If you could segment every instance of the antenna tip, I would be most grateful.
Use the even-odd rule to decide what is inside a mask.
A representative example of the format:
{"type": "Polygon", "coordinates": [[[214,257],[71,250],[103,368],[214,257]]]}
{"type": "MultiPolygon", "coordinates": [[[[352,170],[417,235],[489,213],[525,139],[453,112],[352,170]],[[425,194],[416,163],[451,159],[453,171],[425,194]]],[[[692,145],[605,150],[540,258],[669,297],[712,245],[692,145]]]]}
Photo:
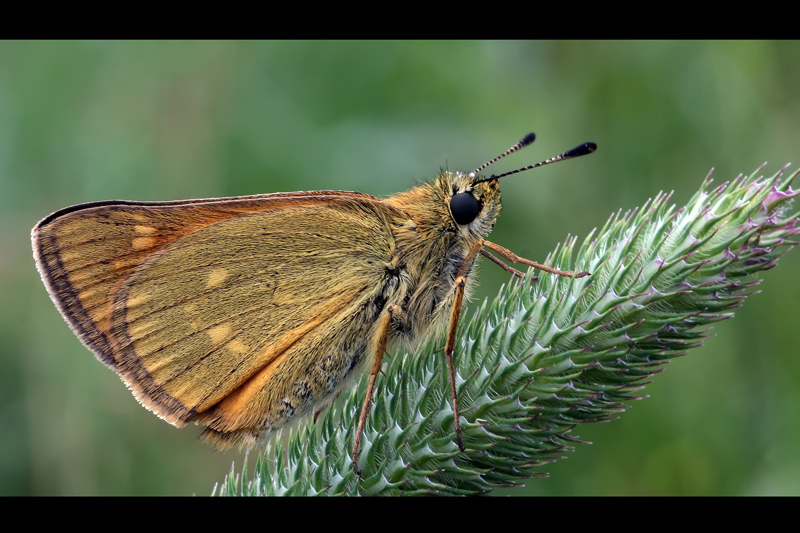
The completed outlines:
{"type": "Polygon", "coordinates": [[[536,137],[535,133],[532,132],[528,134],[520,141],[520,146],[525,146],[529,145],[535,141],[536,137]]]}
{"type": "Polygon", "coordinates": [[[597,145],[592,142],[587,142],[563,154],[563,158],[566,159],[577,157],[589,154],[593,152],[597,149],[597,145]]]}

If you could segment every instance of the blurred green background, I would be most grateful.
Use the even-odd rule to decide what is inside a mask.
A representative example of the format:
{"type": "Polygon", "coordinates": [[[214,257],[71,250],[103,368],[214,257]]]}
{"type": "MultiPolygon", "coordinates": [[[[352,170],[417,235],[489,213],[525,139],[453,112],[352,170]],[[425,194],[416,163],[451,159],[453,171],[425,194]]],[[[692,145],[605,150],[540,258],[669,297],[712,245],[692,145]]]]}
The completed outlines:
{"type": "MultiPolygon", "coordinates": [[[[107,199],[166,200],[319,189],[346,189],[386,196],[434,176],[440,167],[470,171],[533,130],[539,135],[536,144],[498,164],[495,171],[531,164],[591,139],[600,147],[595,155],[506,179],[503,184],[504,210],[491,239],[525,257],[540,259],[568,234],[584,236],[616,210],[636,207],[661,190],[672,190],[679,206],[695,192],[712,166],[717,183],[751,171],[768,160],[767,176],[789,161],[800,163],[800,42],[1,42],[0,47],[0,437],[0,495],[207,495],[243,454],[217,454],[195,440],[199,428],[175,429],[140,407],[119,379],[78,342],[51,302],[33,266],[29,230],[45,215],[67,205],[107,199]]],[[[733,320],[719,324],[705,346],[674,362],[643,392],[653,397],[635,403],[619,420],[573,430],[594,445],[580,445],[570,457],[545,468],[551,478],[531,480],[526,487],[497,493],[549,495],[800,495],[800,360],[797,356],[800,250],[783,258],[733,320]]],[[[498,268],[484,263],[478,297],[493,296],[509,276],[498,268]]]]}

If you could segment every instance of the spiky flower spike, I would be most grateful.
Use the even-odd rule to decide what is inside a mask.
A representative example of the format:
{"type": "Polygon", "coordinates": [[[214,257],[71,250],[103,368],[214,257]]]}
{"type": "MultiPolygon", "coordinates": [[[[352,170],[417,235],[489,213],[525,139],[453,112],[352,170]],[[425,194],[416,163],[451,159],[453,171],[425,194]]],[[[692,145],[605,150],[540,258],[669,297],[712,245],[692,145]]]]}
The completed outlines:
{"type": "Polygon", "coordinates": [[[253,480],[231,473],[219,488],[219,494],[312,495],[475,494],[537,475],[537,468],[556,459],[577,440],[568,434],[576,424],[607,419],[625,408],[622,402],[635,399],[644,379],[653,375],[662,363],[700,344],[705,325],[731,317],[757,282],[750,275],[773,267],[780,255],[796,243],[788,239],[800,231],[800,220],[787,212],[791,199],[800,193],[789,186],[793,176],[781,182],[781,171],[771,179],[739,178],[708,191],[709,179],[684,209],[668,207],[669,195],[660,194],[640,210],[612,216],[596,238],[588,237],[571,263],[574,237],[550,256],[548,265],[592,272],[592,276],[578,279],[542,275],[538,283],[519,282],[504,288],[491,304],[485,304],[468,320],[462,319],[456,363],[465,452],[459,452],[454,437],[447,373],[439,349],[443,340],[435,338],[413,355],[394,357],[378,381],[375,403],[365,427],[360,480],[355,476],[349,455],[365,384],[345,394],[316,421],[277,436],[258,459],[253,480]]]}

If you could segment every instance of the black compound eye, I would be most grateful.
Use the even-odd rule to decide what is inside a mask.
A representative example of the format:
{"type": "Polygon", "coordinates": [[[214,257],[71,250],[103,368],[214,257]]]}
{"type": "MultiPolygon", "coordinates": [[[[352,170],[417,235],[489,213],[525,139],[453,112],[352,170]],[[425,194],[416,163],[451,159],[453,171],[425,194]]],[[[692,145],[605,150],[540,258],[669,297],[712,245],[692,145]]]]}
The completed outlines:
{"type": "Polygon", "coordinates": [[[481,207],[479,202],[471,193],[463,192],[454,195],[451,199],[450,204],[450,210],[455,221],[460,225],[465,225],[474,221],[480,211],[481,207]]]}

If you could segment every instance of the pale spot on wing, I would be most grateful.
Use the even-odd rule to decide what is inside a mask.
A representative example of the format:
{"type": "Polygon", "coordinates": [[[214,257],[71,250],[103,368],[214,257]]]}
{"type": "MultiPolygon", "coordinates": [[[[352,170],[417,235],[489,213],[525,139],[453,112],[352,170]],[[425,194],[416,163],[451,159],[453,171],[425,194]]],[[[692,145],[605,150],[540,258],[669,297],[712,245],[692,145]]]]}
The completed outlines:
{"type": "Polygon", "coordinates": [[[215,287],[221,285],[228,276],[228,272],[227,269],[221,268],[217,268],[212,270],[208,277],[207,286],[208,288],[215,287]]]}
{"type": "Polygon", "coordinates": [[[151,235],[157,232],[156,228],[150,226],[136,225],[134,229],[137,234],[144,235],[151,235]]]}
{"type": "Polygon", "coordinates": [[[152,294],[143,294],[145,295],[136,296],[128,299],[125,306],[129,309],[133,307],[139,306],[148,301],[152,298],[152,294]]]}
{"type": "Polygon", "coordinates": [[[138,320],[128,324],[127,329],[128,336],[133,340],[137,340],[142,338],[149,334],[153,331],[158,329],[158,322],[138,320]]]}
{"type": "Polygon", "coordinates": [[[86,301],[84,300],[88,299],[93,296],[96,292],[97,291],[93,289],[90,289],[82,291],[78,294],[78,299],[81,301],[86,301]]]}
{"type": "Polygon", "coordinates": [[[147,249],[153,247],[157,243],[157,239],[153,237],[137,237],[132,240],[132,244],[133,248],[137,251],[147,249]]]}
{"type": "Polygon", "coordinates": [[[239,353],[244,353],[248,351],[248,347],[244,343],[237,339],[233,339],[228,344],[227,342],[226,347],[232,351],[239,353]]]}
{"type": "Polygon", "coordinates": [[[220,343],[227,338],[231,330],[230,325],[226,324],[222,324],[206,330],[208,334],[212,340],[216,345],[220,343]]]}
{"type": "Polygon", "coordinates": [[[194,385],[190,383],[186,382],[181,385],[171,388],[170,394],[177,398],[182,398],[186,396],[186,395],[190,395],[193,391],[194,385]]]}
{"type": "Polygon", "coordinates": [[[156,374],[163,369],[168,367],[173,364],[173,358],[169,357],[165,357],[155,360],[148,360],[146,367],[148,373],[155,377],[156,374]]]}
{"type": "Polygon", "coordinates": [[[66,249],[61,252],[61,259],[62,263],[70,263],[82,257],[83,253],[80,251],[66,249]]]}

